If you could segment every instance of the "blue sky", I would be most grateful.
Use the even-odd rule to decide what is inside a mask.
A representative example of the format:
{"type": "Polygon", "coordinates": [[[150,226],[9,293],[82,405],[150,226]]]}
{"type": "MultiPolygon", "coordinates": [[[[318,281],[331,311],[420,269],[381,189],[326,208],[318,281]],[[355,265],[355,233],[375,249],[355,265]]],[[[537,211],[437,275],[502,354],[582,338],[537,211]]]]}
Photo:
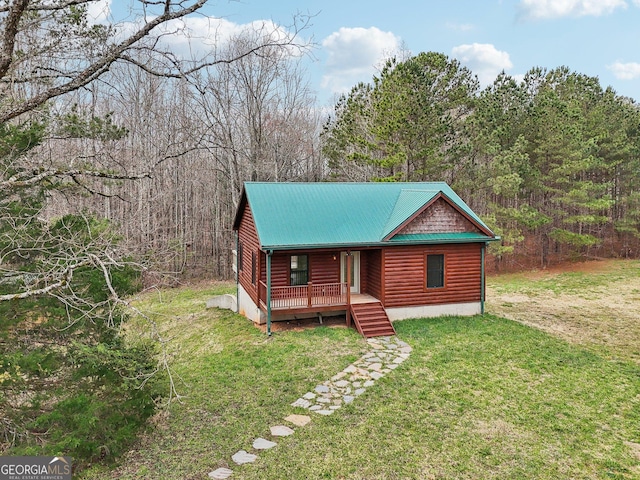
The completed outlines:
{"type": "Polygon", "coordinates": [[[313,15],[312,25],[302,33],[307,38],[312,38],[317,47],[313,51],[315,59],[305,60],[311,86],[317,94],[320,105],[332,106],[336,95],[347,91],[359,81],[370,81],[385,58],[404,49],[413,54],[429,51],[437,51],[458,59],[478,76],[483,86],[490,83],[502,69],[514,77],[521,76],[534,66],[553,68],[564,65],[574,71],[599,78],[603,87],[612,86],[618,94],[628,96],[640,101],[640,0],[398,0],[392,1],[370,0],[220,0],[207,5],[205,13],[213,18],[222,19],[228,28],[263,20],[271,21],[285,27],[291,24],[293,15],[299,12],[313,15]]]}

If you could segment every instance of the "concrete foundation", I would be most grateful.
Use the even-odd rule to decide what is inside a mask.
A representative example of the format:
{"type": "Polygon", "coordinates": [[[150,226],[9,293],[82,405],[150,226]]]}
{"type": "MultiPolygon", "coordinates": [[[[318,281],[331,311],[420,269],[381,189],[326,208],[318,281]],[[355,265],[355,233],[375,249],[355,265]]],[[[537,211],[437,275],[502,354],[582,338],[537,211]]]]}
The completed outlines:
{"type": "Polygon", "coordinates": [[[210,299],[206,303],[206,308],[219,308],[231,310],[235,312],[237,311],[237,300],[235,295],[227,294],[219,295],[210,299]]]}
{"type": "Polygon", "coordinates": [[[266,324],[266,316],[253,301],[242,285],[238,285],[238,292],[237,313],[245,316],[257,324],[266,324]]]}
{"type": "Polygon", "coordinates": [[[414,306],[386,308],[387,315],[391,321],[413,318],[429,318],[443,316],[469,316],[476,315],[481,313],[481,302],[472,302],[470,303],[434,305],[414,306]]]}

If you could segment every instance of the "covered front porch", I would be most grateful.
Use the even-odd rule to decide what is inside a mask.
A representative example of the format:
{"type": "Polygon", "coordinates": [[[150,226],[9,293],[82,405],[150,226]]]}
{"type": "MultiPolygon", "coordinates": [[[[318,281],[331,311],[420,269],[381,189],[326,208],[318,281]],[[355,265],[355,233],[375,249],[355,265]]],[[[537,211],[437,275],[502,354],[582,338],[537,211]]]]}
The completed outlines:
{"type": "Polygon", "coordinates": [[[271,286],[270,306],[267,294],[267,283],[260,281],[260,307],[266,313],[269,307],[272,312],[291,313],[307,313],[344,310],[352,304],[379,302],[374,296],[362,293],[351,293],[346,282],[314,284],[310,281],[307,285],[285,286],[271,286]]]}
{"type": "Polygon", "coordinates": [[[346,326],[351,327],[352,323],[360,334],[366,337],[395,335],[395,331],[380,301],[372,295],[361,293],[351,293],[347,283],[314,284],[310,282],[306,285],[274,287],[268,288],[264,282],[260,282],[261,295],[260,308],[267,318],[267,334],[271,334],[272,321],[309,318],[317,317],[322,324],[322,315],[330,316],[345,315],[346,326]]]}
{"type": "MultiPolygon", "coordinates": [[[[322,321],[323,316],[345,316],[346,325],[350,327],[353,323],[358,331],[365,336],[390,335],[395,333],[387,316],[380,296],[376,295],[376,289],[366,288],[377,283],[368,281],[367,274],[368,269],[380,256],[380,250],[368,252],[348,250],[322,250],[265,251],[261,259],[261,275],[257,282],[257,306],[260,311],[260,317],[266,321],[268,334],[270,334],[272,322],[317,318],[322,321]]],[[[380,268],[374,268],[373,272],[379,272],[380,268]]]]}

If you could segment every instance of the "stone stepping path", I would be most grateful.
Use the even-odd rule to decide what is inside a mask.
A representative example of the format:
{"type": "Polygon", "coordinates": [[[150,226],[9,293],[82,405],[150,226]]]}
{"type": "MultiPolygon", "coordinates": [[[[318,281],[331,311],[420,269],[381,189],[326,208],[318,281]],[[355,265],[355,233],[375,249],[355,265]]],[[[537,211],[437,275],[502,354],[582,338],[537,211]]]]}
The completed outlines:
{"type": "Polygon", "coordinates": [[[272,436],[277,437],[282,437],[292,435],[294,432],[294,430],[286,426],[274,426],[269,428],[272,436]]]}
{"type": "Polygon", "coordinates": [[[233,471],[227,468],[219,468],[214,471],[210,472],[208,476],[212,479],[215,480],[224,480],[232,476],[233,472],[233,471]]]}
{"type": "Polygon", "coordinates": [[[266,450],[274,447],[278,444],[277,443],[267,440],[263,438],[257,438],[253,443],[253,448],[257,450],[266,450]]]}
{"type": "Polygon", "coordinates": [[[356,397],[362,394],[379,379],[396,368],[409,357],[412,348],[406,343],[394,337],[375,337],[367,340],[371,351],[324,383],[316,386],[313,391],[308,392],[291,404],[291,406],[304,409],[322,415],[330,415],[343,406],[354,401],[356,397]]]}
{"type": "Polygon", "coordinates": [[[293,414],[288,416],[284,418],[284,420],[294,425],[299,427],[303,427],[308,424],[311,420],[310,416],[293,414]]]}
{"type": "MultiPolygon", "coordinates": [[[[395,369],[410,356],[412,349],[408,344],[394,336],[389,337],[376,337],[367,339],[370,351],[358,360],[328,380],[317,386],[292,403],[292,407],[305,410],[310,413],[321,415],[331,415],[345,405],[352,403],[357,397],[361,395],[378,380],[395,369]]],[[[257,454],[251,453],[244,450],[240,450],[232,456],[233,462],[239,466],[249,463],[253,463],[258,458],[257,454]]],[[[283,419],[296,427],[305,427],[311,420],[310,415],[292,414],[283,419]]],[[[252,445],[254,451],[263,451],[277,446],[277,442],[257,436],[252,445]]],[[[271,437],[275,438],[288,436],[294,434],[295,430],[283,424],[270,427],[271,437]]],[[[232,476],[233,470],[222,467],[208,473],[208,477],[214,480],[224,480],[232,476]]]]}
{"type": "Polygon", "coordinates": [[[257,459],[257,455],[249,453],[244,450],[241,450],[232,456],[232,459],[236,464],[241,465],[248,463],[253,463],[257,459]]]}

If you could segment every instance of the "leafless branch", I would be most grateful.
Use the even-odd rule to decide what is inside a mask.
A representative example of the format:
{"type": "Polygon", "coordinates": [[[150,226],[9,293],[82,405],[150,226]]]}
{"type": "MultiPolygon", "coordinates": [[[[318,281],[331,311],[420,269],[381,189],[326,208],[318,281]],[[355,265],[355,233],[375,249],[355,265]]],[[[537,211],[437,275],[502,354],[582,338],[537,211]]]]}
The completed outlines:
{"type": "MultiPolygon", "coordinates": [[[[54,281],[46,286],[38,289],[30,289],[17,293],[0,295],[0,301],[8,301],[29,298],[34,296],[48,294],[57,289],[63,288],[71,282],[74,272],[79,268],[89,265],[91,262],[88,260],[84,260],[73,264],[59,272],[58,271],[54,281]]],[[[49,279],[46,278],[42,278],[41,283],[49,279]]]]}
{"type": "Polygon", "coordinates": [[[144,178],[150,178],[151,174],[147,172],[139,174],[121,174],[95,170],[77,169],[48,169],[40,172],[21,172],[13,176],[6,180],[0,182],[0,191],[4,190],[7,191],[11,189],[29,187],[36,185],[46,179],[56,177],[69,177],[73,178],[80,177],[90,177],[114,180],[136,180],[144,178]]]}
{"type": "MultiPolygon", "coordinates": [[[[198,0],[190,6],[184,7],[182,1],[178,3],[181,7],[178,11],[171,11],[172,0],[166,0],[163,13],[147,22],[135,32],[122,41],[110,47],[104,55],[89,63],[87,67],[80,71],[71,79],[62,84],[51,87],[26,99],[22,102],[14,104],[0,111],[0,123],[4,123],[23,114],[34,110],[48,101],[87,85],[95,80],[108,71],[112,64],[122,57],[125,52],[138,42],[149,35],[155,28],[172,20],[182,18],[195,12],[204,6],[207,0],[198,0]]],[[[10,12],[5,28],[3,41],[0,53],[0,78],[5,76],[12,62],[14,45],[18,29],[18,23],[26,8],[29,0],[22,0],[14,5],[15,9],[10,12]]]]}

